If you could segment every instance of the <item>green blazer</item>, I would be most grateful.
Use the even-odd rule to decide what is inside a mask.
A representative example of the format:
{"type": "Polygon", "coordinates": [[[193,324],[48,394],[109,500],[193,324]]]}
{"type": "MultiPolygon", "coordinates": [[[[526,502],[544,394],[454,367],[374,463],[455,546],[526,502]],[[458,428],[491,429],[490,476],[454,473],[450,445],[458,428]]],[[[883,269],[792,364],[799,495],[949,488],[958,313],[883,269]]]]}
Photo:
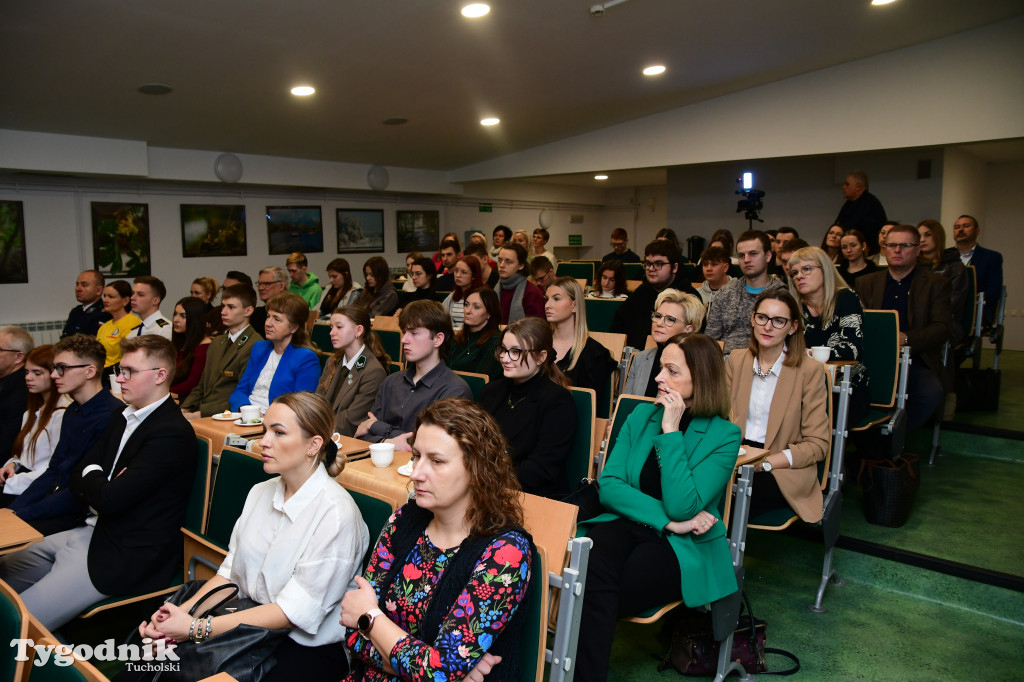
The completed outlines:
{"type": "Polygon", "coordinates": [[[636,407],[623,426],[600,477],[600,498],[604,507],[610,511],[587,522],[592,525],[622,517],[661,531],[668,522],[688,520],[702,510],[712,513],[719,519],[711,530],[701,535],[669,535],[668,540],[678,559],[681,571],[681,590],[684,603],[690,607],[702,606],[735,592],[737,588],[723,517],[726,487],[732,478],[741,442],[741,431],[737,426],[720,417],[694,417],[686,433],[662,433],[661,424],[663,409],[660,405],[642,404],[636,407]],[[663,501],[647,496],[639,490],[640,473],[652,449],[656,452],[661,468],[663,501]]]}
{"type": "Polygon", "coordinates": [[[229,399],[244,371],[253,346],[264,339],[249,326],[232,344],[227,332],[213,339],[208,350],[206,363],[199,384],[191,391],[181,407],[188,412],[199,411],[202,417],[208,417],[229,409],[229,399]]]}

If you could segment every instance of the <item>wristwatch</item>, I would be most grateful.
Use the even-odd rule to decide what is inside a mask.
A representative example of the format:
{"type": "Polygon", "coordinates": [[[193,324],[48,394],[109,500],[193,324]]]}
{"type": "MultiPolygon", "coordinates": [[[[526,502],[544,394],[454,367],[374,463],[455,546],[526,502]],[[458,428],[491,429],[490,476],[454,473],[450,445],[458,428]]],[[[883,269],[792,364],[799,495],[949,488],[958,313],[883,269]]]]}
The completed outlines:
{"type": "Polygon", "coordinates": [[[378,608],[374,608],[359,616],[357,623],[357,628],[362,635],[369,638],[375,619],[379,616],[383,615],[383,612],[378,608]]]}
{"type": "Polygon", "coordinates": [[[773,468],[772,463],[768,460],[766,459],[762,461],[762,470],[765,472],[771,472],[773,468]]]}

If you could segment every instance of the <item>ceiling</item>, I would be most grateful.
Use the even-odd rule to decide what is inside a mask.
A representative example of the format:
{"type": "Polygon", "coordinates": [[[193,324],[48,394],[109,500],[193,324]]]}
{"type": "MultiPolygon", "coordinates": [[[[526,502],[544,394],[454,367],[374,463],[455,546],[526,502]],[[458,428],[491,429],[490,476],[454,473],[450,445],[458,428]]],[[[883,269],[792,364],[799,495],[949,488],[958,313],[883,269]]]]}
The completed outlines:
{"type": "Polygon", "coordinates": [[[489,16],[469,21],[458,13],[463,2],[443,0],[290,0],[89,0],[4,1],[0,35],[0,128],[139,140],[155,146],[449,170],[728,93],[944,36],[1024,13],[1022,0],[900,0],[889,6],[871,7],[868,0],[763,0],[738,3],[715,0],[633,0],[609,7],[602,17],[590,16],[594,0],[493,0],[489,16]],[[171,95],[140,95],[138,85],[155,82],[172,86],[171,95]],[[318,88],[315,97],[296,99],[287,90],[303,82],[318,88]],[[640,76],[642,66],[663,62],[669,70],[657,79],[640,76]],[[501,125],[484,129],[478,120],[489,115],[501,117],[501,125]],[[383,125],[389,117],[407,118],[405,125],[383,125]]]}

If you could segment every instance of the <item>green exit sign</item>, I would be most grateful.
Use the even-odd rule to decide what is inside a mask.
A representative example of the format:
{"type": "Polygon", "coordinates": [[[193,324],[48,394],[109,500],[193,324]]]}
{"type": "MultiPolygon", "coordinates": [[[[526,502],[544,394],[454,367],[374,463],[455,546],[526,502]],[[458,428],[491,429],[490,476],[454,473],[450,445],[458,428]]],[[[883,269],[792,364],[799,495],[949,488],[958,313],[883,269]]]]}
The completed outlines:
{"type": "Polygon", "coordinates": [[[582,246],[583,242],[583,239],[582,235],[569,235],[568,240],[569,246],[582,246]]]}
{"type": "Polygon", "coordinates": [[[480,213],[493,213],[493,205],[488,203],[484,204],[482,203],[478,205],[478,209],[480,213]]]}

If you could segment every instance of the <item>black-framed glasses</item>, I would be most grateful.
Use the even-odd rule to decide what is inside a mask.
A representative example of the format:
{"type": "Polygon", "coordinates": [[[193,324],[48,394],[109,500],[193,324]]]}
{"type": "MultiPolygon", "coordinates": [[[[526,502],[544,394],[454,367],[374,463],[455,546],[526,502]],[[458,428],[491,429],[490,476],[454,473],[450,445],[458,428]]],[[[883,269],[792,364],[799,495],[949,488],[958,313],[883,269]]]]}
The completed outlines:
{"type": "Polygon", "coordinates": [[[651,319],[656,323],[661,323],[664,319],[664,323],[669,326],[672,326],[680,322],[681,320],[673,316],[668,315],[655,311],[651,312],[651,319]]]}
{"type": "Polygon", "coordinates": [[[770,320],[772,326],[776,329],[782,329],[793,321],[789,318],[779,316],[773,317],[769,316],[763,313],[755,313],[753,317],[755,324],[762,327],[768,324],[770,320]]]}
{"type": "Polygon", "coordinates": [[[821,269],[820,265],[812,264],[806,264],[798,268],[790,271],[790,277],[795,278],[799,275],[804,277],[808,276],[812,273],[814,269],[821,269]]]}
{"type": "Polygon", "coordinates": [[[71,365],[65,364],[51,364],[50,367],[51,372],[55,372],[59,377],[63,377],[67,369],[72,368],[82,368],[92,366],[88,364],[75,364],[71,365]]]}
{"type": "Polygon", "coordinates": [[[257,287],[259,288],[272,286],[278,283],[276,280],[275,281],[267,282],[258,281],[257,283],[257,287]]]}
{"type": "Polygon", "coordinates": [[[659,270],[664,267],[671,265],[671,261],[650,261],[646,260],[641,263],[645,270],[659,270]]]}
{"type": "Polygon", "coordinates": [[[919,243],[892,243],[888,242],[884,245],[888,248],[894,250],[908,250],[919,247],[919,243]]]}
{"type": "Polygon", "coordinates": [[[121,366],[119,370],[118,374],[123,377],[127,380],[131,380],[132,377],[137,373],[147,371],[157,371],[163,368],[142,368],[138,369],[125,367],[121,366]]]}
{"type": "Polygon", "coordinates": [[[530,350],[516,347],[512,348],[507,348],[500,344],[495,350],[495,357],[500,361],[505,354],[514,362],[519,362],[525,352],[529,352],[530,350]]]}

